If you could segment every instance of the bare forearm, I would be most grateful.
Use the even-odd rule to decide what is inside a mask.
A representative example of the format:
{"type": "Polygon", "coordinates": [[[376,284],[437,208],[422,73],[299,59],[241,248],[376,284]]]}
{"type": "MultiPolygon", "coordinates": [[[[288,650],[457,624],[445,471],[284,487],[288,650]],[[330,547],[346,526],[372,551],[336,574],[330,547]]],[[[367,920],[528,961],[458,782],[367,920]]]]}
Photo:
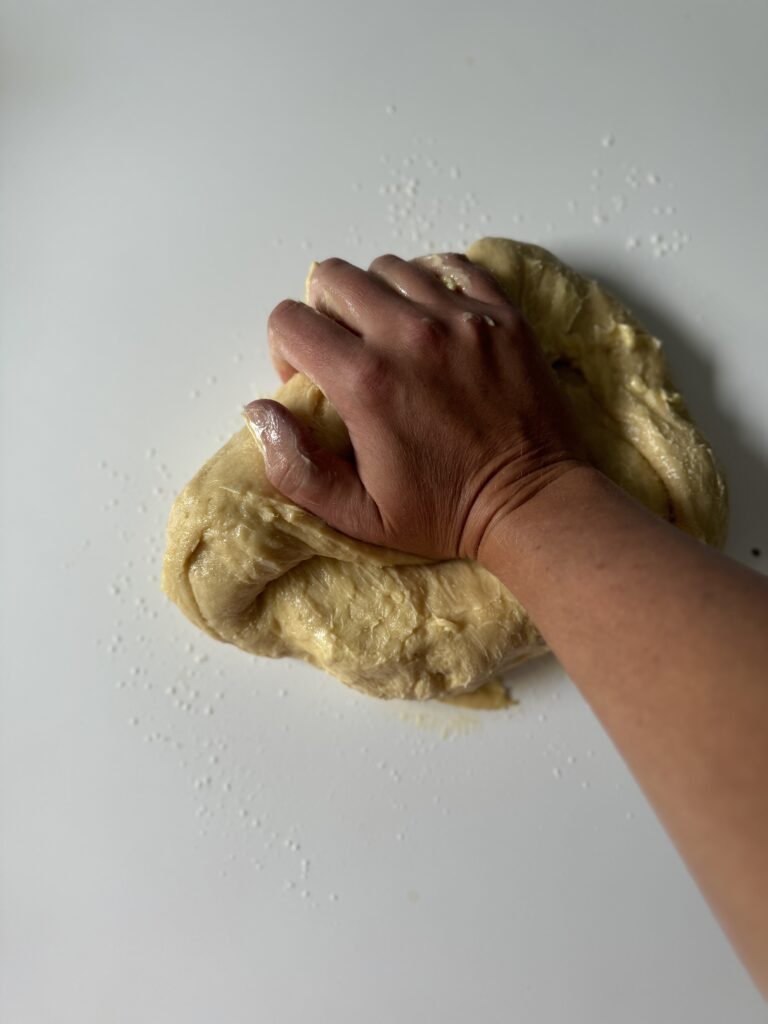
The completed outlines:
{"type": "MultiPolygon", "coordinates": [[[[314,267],[305,304],[285,300],[271,313],[269,331],[273,359],[283,381],[299,370],[322,390],[348,428],[354,463],[325,447],[300,419],[278,403],[261,400],[248,405],[247,416],[264,446],[266,476],[276,489],[336,529],[367,542],[435,559],[476,558],[497,574],[523,602],[620,747],[755,973],[768,990],[768,731],[767,584],[650,516],[583,462],[584,450],[568,403],[530,329],[495,278],[457,254],[439,254],[415,265],[387,255],[376,259],[367,273],[335,258],[314,267]]],[[[502,262],[519,258],[514,246],[504,250],[502,262]]]]}
{"type": "Polygon", "coordinates": [[[654,518],[592,469],[578,469],[568,473],[490,533],[480,558],[520,598],[559,658],[595,710],[635,774],[764,991],[768,988],[768,641],[768,582],[654,518]]]}

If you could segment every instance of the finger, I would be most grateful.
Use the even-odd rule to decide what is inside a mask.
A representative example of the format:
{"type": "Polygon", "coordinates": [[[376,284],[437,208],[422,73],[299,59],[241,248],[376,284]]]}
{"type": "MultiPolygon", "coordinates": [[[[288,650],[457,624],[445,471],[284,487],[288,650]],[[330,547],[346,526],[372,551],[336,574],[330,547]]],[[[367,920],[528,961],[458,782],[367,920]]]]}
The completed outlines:
{"type": "Polygon", "coordinates": [[[370,264],[369,272],[383,281],[392,289],[408,299],[419,304],[433,306],[446,300],[446,287],[437,276],[415,261],[407,261],[393,255],[387,254],[378,257],[370,264]]]}
{"type": "Polygon", "coordinates": [[[277,371],[284,383],[297,371],[304,373],[330,398],[334,383],[342,380],[345,373],[354,362],[361,345],[360,339],[337,323],[303,303],[292,300],[284,300],[271,312],[268,323],[268,338],[271,357],[277,371]]]}
{"type": "Polygon", "coordinates": [[[332,258],[317,264],[307,282],[308,302],[316,309],[325,313],[352,331],[364,337],[373,333],[383,320],[391,321],[394,314],[406,315],[413,312],[405,297],[395,291],[377,276],[340,259],[332,258]]]}
{"type": "Polygon", "coordinates": [[[272,485],[287,498],[326,521],[331,526],[351,536],[365,537],[375,543],[383,538],[383,528],[378,509],[351,464],[320,445],[307,427],[280,403],[266,399],[252,402],[242,410],[247,424],[263,453],[267,477],[272,485]]]}
{"type": "Polygon", "coordinates": [[[461,254],[453,253],[440,253],[417,257],[413,262],[431,274],[447,288],[451,291],[488,304],[510,303],[503,290],[490,273],[474,264],[461,254]]]}

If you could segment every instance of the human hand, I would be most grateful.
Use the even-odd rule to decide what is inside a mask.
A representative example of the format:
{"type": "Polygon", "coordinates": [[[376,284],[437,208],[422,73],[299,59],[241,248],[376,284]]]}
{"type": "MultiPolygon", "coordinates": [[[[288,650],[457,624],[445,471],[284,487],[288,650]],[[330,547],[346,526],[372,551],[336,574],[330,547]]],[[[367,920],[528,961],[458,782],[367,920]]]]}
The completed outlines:
{"type": "Polygon", "coordinates": [[[367,272],[337,258],[319,263],[310,279],[309,304],[285,299],[269,317],[269,341],[275,367],[284,381],[300,370],[323,391],[345,422],[354,452],[354,464],[322,448],[306,427],[278,402],[258,399],[244,410],[263,445],[267,477],[276,489],[335,528],[360,540],[438,559],[456,557],[481,559],[483,545],[496,523],[514,513],[557,478],[584,459],[567,406],[530,329],[491,275],[460,255],[447,253],[407,262],[391,255],[376,258],[367,272]]]}

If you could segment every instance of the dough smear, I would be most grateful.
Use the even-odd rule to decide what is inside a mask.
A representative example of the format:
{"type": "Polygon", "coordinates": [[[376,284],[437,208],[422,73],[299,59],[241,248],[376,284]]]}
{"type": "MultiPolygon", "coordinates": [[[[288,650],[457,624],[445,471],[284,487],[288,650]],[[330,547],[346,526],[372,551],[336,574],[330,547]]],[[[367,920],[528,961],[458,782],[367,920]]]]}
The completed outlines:
{"type": "MultiPolygon", "coordinates": [[[[241,429],[203,467],[175,500],[169,519],[162,587],[190,620],[213,637],[264,657],[301,657],[358,690],[382,698],[428,699],[469,693],[507,669],[548,649],[518,600],[492,575],[473,562],[454,560],[436,563],[362,543],[339,533],[278,494],[266,479],[261,452],[247,428],[241,429]]],[[[682,400],[668,380],[659,344],[617,300],[539,246],[498,238],[484,238],[469,248],[467,257],[492,272],[532,326],[561,386],[567,392],[596,466],[647,507],[704,542],[719,546],[724,542],[727,519],[726,488],[710,449],[690,420],[682,400]]],[[[274,395],[314,431],[322,443],[339,454],[351,453],[347,430],[325,396],[302,375],[296,375],[274,395]]]]}

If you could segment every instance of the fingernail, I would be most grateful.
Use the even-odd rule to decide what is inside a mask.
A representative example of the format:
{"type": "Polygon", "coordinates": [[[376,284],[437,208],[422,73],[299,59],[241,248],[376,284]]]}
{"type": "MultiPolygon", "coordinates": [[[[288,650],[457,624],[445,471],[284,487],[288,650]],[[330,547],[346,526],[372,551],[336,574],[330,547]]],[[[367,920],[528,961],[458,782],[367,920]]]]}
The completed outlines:
{"type": "Polygon", "coordinates": [[[251,434],[260,447],[261,451],[265,453],[266,443],[274,443],[277,439],[278,430],[275,415],[269,407],[262,404],[258,399],[242,407],[242,415],[251,434]]]}

